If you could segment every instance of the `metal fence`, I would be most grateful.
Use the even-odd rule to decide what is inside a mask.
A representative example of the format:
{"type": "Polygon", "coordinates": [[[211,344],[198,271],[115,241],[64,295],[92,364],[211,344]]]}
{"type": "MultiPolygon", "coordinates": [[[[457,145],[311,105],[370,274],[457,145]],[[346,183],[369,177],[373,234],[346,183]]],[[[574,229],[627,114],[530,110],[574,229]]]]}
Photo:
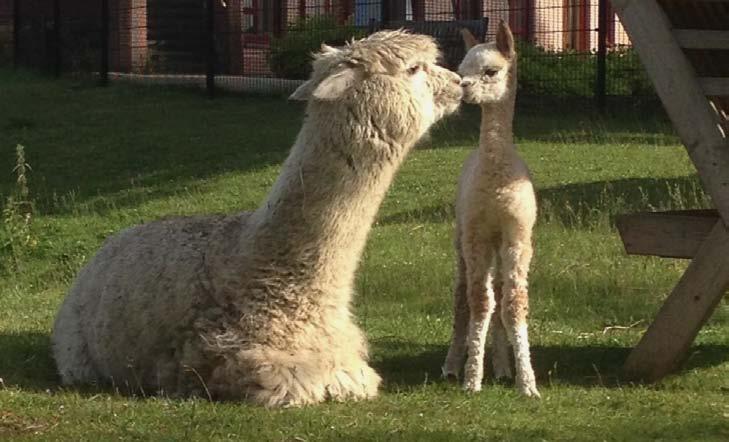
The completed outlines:
{"type": "Polygon", "coordinates": [[[149,82],[205,85],[212,96],[216,88],[270,90],[290,90],[309,73],[310,54],[323,42],[338,46],[353,37],[360,37],[382,28],[404,26],[436,36],[448,55],[444,62],[454,69],[463,53],[457,29],[461,24],[468,25],[488,38],[492,37],[500,19],[506,21],[518,38],[520,94],[536,96],[572,96],[592,98],[600,105],[608,95],[651,96],[652,88],[630,46],[629,40],[606,0],[0,0],[0,63],[41,69],[57,75],[64,73],[94,73],[102,82],[109,78],[149,82]]]}

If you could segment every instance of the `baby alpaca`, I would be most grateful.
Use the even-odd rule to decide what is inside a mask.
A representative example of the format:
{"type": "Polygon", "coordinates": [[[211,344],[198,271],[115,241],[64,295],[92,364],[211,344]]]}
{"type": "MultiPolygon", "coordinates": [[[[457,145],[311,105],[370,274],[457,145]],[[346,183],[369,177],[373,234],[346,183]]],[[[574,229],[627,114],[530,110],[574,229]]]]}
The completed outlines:
{"type": "Polygon", "coordinates": [[[464,373],[464,388],[469,391],[480,391],[483,377],[486,335],[491,323],[494,374],[497,378],[512,377],[508,347],[510,342],[513,347],[516,367],[516,386],[524,395],[539,397],[531,364],[526,321],[528,309],[527,277],[532,253],[532,233],[537,211],[535,195],[527,167],[515,150],[512,128],[517,82],[517,61],[512,33],[505,23],[501,21],[495,42],[481,44],[465,29],[463,33],[468,51],[459,68],[464,92],[464,101],[480,105],[482,109],[480,145],[465,162],[460,180],[456,206],[456,220],[457,282],[454,294],[454,320],[452,341],[443,369],[444,376],[458,376],[467,349],[467,358],[464,373]],[[498,312],[491,321],[494,310],[498,312]]]}
{"type": "Polygon", "coordinates": [[[369,365],[366,338],[352,319],[351,302],[355,272],[374,217],[396,171],[412,147],[438,119],[458,109],[462,93],[459,76],[435,65],[439,52],[432,37],[385,30],[339,48],[324,46],[314,60],[312,77],[291,95],[293,99],[308,100],[307,116],[273,189],[258,210],[226,216],[175,218],[132,227],[109,239],[79,274],[57,315],[52,336],[53,353],[63,384],[107,382],[128,390],[161,392],[175,396],[200,395],[214,399],[243,399],[268,406],[293,406],[335,400],[375,397],[381,379],[369,365]]]}

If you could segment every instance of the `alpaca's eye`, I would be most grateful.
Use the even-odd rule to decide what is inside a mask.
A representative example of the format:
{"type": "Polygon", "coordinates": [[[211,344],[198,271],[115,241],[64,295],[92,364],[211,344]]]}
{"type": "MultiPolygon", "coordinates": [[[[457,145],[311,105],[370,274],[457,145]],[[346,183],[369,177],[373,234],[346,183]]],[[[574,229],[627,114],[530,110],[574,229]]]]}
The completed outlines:
{"type": "Polygon", "coordinates": [[[419,72],[421,68],[421,66],[419,65],[415,65],[407,69],[408,74],[413,75],[419,72]]]}
{"type": "Polygon", "coordinates": [[[489,68],[485,68],[483,72],[485,76],[492,77],[498,73],[498,71],[497,69],[489,68]]]}

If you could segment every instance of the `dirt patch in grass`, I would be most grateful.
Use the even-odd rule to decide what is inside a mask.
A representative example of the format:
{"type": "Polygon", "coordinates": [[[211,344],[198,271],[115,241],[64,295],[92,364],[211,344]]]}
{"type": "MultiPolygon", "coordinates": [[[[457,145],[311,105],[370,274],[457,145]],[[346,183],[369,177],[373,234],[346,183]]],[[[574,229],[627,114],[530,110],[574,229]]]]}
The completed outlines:
{"type": "Polygon", "coordinates": [[[0,438],[12,436],[18,436],[22,434],[41,434],[49,430],[58,425],[56,418],[48,421],[26,417],[7,411],[0,410],[0,438]]]}

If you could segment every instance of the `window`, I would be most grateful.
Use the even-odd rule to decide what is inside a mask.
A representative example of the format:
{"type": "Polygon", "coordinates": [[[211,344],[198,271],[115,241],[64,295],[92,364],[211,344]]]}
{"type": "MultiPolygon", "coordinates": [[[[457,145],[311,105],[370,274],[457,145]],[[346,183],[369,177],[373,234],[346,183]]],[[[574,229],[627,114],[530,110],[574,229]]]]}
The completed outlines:
{"type": "Polygon", "coordinates": [[[243,32],[247,32],[251,33],[256,32],[256,21],[257,16],[256,7],[256,0],[242,0],[241,2],[242,24],[241,24],[243,32]]]}

